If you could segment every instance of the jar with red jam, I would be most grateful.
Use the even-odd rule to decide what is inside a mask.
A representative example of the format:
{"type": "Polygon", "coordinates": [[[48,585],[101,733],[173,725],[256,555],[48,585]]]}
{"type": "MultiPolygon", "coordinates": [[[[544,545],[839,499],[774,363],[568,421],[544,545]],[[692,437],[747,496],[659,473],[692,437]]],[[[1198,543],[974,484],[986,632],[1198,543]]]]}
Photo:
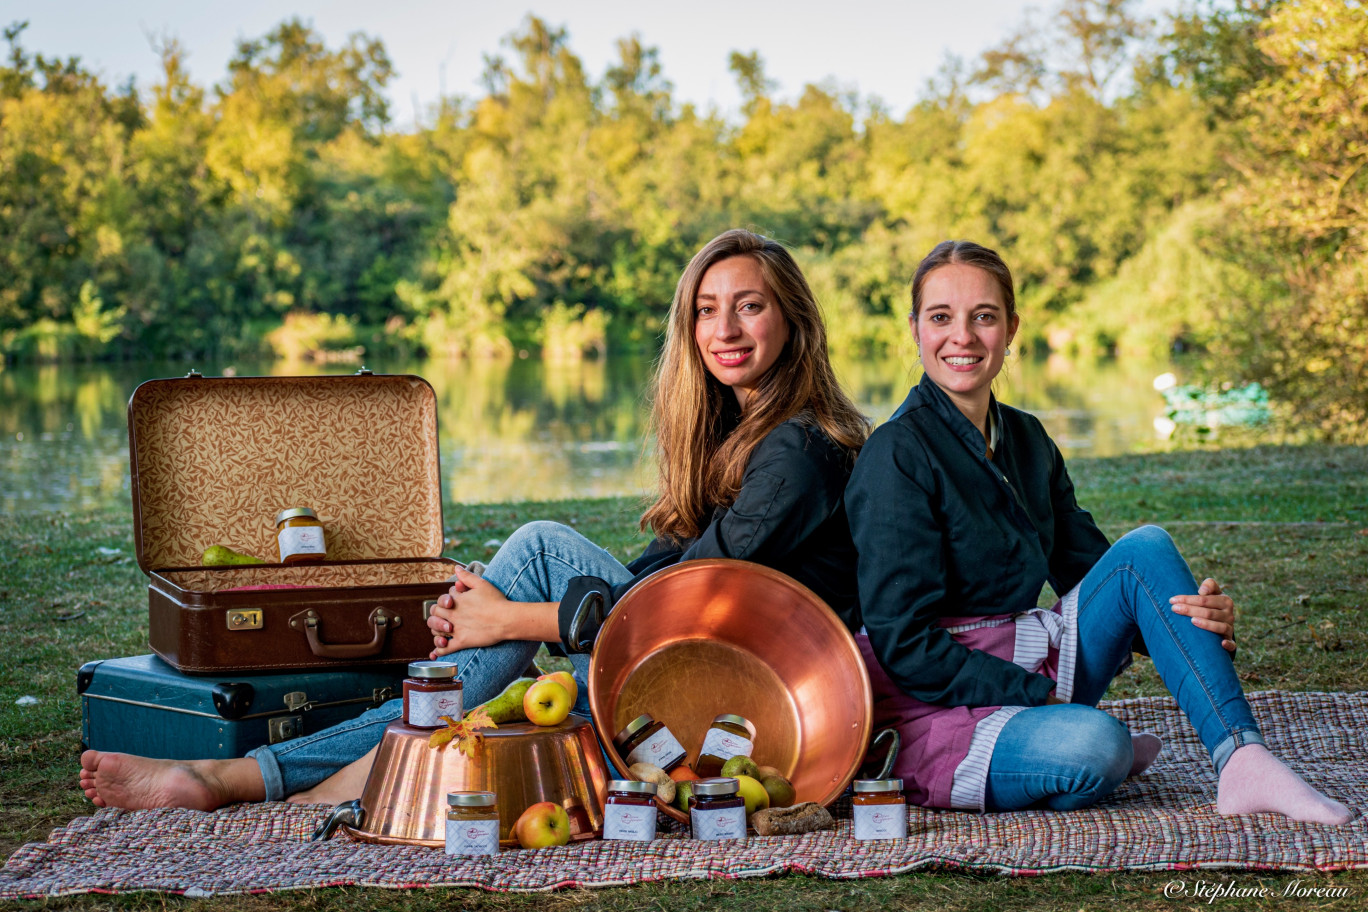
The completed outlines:
{"type": "Polygon", "coordinates": [[[744,717],[733,714],[717,715],[706,734],[694,767],[695,772],[702,778],[718,776],[724,763],[733,756],[752,756],[756,727],[744,717]]]}
{"type": "Polygon", "coordinates": [[[907,813],[906,800],[902,792],[903,783],[902,779],[884,779],[880,780],[856,780],[853,784],[852,810],[854,838],[858,840],[897,839],[905,838],[907,834],[907,813]]]}
{"type": "Polygon", "coordinates": [[[682,763],[687,755],[685,749],[665,725],[648,714],[643,714],[630,721],[614,738],[614,743],[619,753],[629,766],[639,762],[649,763],[667,772],[682,763]]]}
{"type": "Polygon", "coordinates": [[[462,684],[457,675],[456,664],[434,661],[415,661],[408,665],[408,676],[403,683],[403,720],[405,724],[422,728],[438,728],[445,724],[441,717],[446,716],[459,721],[462,716],[462,684]]]}
{"type": "Polygon", "coordinates": [[[739,796],[739,781],[734,778],[706,778],[694,781],[689,803],[691,827],[694,839],[705,840],[744,839],[746,832],[745,801],[739,796]]]}
{"type": "Polygon", "coordinates": [[[610,780],[604,808],[603,839],[610,840],[653,841],[657,833],[656,783],[651,782],[628,780],[610,780]]]}

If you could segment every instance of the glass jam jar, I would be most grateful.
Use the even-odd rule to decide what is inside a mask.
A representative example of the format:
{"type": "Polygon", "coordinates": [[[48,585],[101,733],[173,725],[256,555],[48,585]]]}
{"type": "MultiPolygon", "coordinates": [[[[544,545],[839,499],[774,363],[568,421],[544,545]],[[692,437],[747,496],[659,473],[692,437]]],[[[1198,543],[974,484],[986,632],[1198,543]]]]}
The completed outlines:
{"type": "Polygon", "coordinates": [[[306,507],[295,507],[280,511],[276,518],[277,536],[281,563],[293,563],[303,561],[318,561],[326,558],[326,548],[322,524],[313,509],[306,507]]]}
{"type": "Polygon", "coordinates": [[[701,778],[714,777],[720,773],[722,765],[733,756],[751,756],[756,730],[754,725],[744,717],[733,714],[721,714],[716,717],[706,734],[694,767],[695,771],[701,778]]]}
{"type": "Polygon", "coordinates": [[[614,743],[619,753],[629,765],[641,762],[652,764],[667,772],[682,763],[686,756],[686,751],[665,725],[648,714],[642,714],[627,724],[614,738],[614,743]]]}
{"type": "Polygon", "coordinates": [[[877,780],[857,780],[853,783],[854,793],[852,800],[853,834],[856,840],[893,839],[905,838],[907,834],[907,814],[906,801],[902,791],[903,779],[881,779],[877,780]]]}
{"type": "Polygon", "coordinates": [[[448,792],[445,831],[445,851],[446,855],[471,856],[495,855],[499,850],[499,819],[495,793],[487,791],[448,792]]]}
{"type": "Polygon", "coordinates": [[[657,807],[654,799],[658,788],[654,782],[625,780],[610,780],[604,809],[603,840],[653,841],[657,833],[657,807]]]}
{"type": "Polygon", "coordinates": [[[739,793],[739,782],[734,778],[706,778],[695,781],[689,801],[690,819],[693,837],[702,840],[744,839],[746,832],[745,804],[739,793]]]}
{"type": "Polygon", "coordinates": [[[423,728],[438,728],[443,725],[442,716],[447,716],[459,721],[463,713],[463,684],[457,677],[457,669],[454,663],[424,660],[409,663],[408,676],[403,683],[403,720],[405,724],[423,728]]]}

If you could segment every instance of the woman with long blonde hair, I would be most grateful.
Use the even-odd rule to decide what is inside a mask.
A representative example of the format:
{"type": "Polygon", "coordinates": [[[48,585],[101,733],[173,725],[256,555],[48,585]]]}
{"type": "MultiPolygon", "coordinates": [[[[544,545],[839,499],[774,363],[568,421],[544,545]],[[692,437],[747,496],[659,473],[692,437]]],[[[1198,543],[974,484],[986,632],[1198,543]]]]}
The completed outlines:
{"type": "MultiPolygon", "coordinates": [[[[869,425],[839,387],[829,361],[825,328],[815,297],[789,252],[774,240],[738,228],[715,237],[694,256],[678,282],[653,387],[653,420],[659,468],[659,495],[640,521],[657,536],[642,556],[627,566],[574,530],[554,522],[530,522],[511,535],[480,576],[460,570],[449,594],[442,596],[428,623],[435,637],[432,658],[457,663],[466,699],[473,706],[492,698],[525,669],[541,642],[564,642],[581,685],[577,711],[587,712],[587,654],[597,630],[570,631],[572,618],[586,596],[597,593],[606,608],[640,577],[682,560],[719,557],[753,561],[780,570],[805,583],[842,615],[853,610],[856,597],[853,553],[842,494],[869,425]]],[[[82,756],[81,787],[97,805],[130,808],[177,806],[211,809],[237,801],[282,799],[335,803],[359,796],[384,728],[402,714],[401,701],[395,700],[321,733],[258,748],[242,759],[178,762],[88,751],[82,756]]]]}

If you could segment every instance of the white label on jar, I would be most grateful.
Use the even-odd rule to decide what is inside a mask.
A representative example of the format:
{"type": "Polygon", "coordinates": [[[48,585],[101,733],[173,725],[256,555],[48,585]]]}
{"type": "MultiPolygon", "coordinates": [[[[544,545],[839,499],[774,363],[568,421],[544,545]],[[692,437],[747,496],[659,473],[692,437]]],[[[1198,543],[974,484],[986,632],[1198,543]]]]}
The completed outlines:
{"type": "Polygon", "coordinates": [[[326,551],[322,526],[287,526],[279,530],[278,537],[281,562],[294,554],[324,555],[326,551]]]}
{"type": "Polygon", "coordinates": [[[741,807],[712,810],[691,809],[691,825],[694,838],[701,840],[744,839],[746,830],[745,805],[741,807]]]}
{"type": "Polygon", "coordinates": [[[752,742],[744,737],[716,728],[709,728],[699,754],[707,754],[718,757],[724,761],[734,756],[750,756],[753,748],[752,742]]]}
{"type": "Polygon", "coordinates": [[[907,837],[907,811],[905,803],[884,805],[852,805],[854,838],[858,840],[889,839],[899,839],[907,837]]]}
{"type": "Polygon", "coordinates": [[[499,822],[497,818],[490,820],[447,820],[445,837],[445,851],[446,855],[473,856],[496,855],[499,850],[499,822]]]}
{"type": "Polygon", "coordinates": [[[603,836],[604,840],[622,840],[651,841],[657,836],[657,814],[654,804],[647,806],[621,805],[610,802],[605,806],[603,836]]]}
{"type": "Polygon", "coordinates": [[[408,724],[418,727],[435,728],[444,725],[441,716],[448,716],[460,722],[463,708],[462,691],[458,689],[426,692],[413,690],[409,691],[409,705],[408,724]]]}
{"type": "Polygon", "coordinates": [[[667,728],[663,727],[635,748],[626,758],[629,765],[641,762],[649,763],[663,769],[684,757],[687,752],[667,728]]]}

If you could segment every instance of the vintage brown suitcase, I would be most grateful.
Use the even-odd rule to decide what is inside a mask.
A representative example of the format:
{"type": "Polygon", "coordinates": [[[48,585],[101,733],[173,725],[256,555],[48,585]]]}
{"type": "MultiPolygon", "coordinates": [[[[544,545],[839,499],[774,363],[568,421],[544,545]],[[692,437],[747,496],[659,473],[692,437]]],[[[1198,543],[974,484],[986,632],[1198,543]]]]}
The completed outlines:
{"type": "Polygon", "coordinates": [[[136,551],[139,565],[149,576],[149,639],[152,650],[176,668],[187,673],[270,672],[398,663],[426,657],[433,646],[424,611],[446,590],[457,563],[441,557],[443,534],[435,393],[426,381],[411,375],[374,375],[364,369],[354,376],[206,378],[199,375],[141,383],[130,399],[128,421],[136,551]],[[328,559],[317,563],[278,564],[275,518],[280,509],[313,507],[324,527],[328,559]],[[201,567],[202,553],[211,545],[223,545],[273,563],[261,565],[201,567]]]}

